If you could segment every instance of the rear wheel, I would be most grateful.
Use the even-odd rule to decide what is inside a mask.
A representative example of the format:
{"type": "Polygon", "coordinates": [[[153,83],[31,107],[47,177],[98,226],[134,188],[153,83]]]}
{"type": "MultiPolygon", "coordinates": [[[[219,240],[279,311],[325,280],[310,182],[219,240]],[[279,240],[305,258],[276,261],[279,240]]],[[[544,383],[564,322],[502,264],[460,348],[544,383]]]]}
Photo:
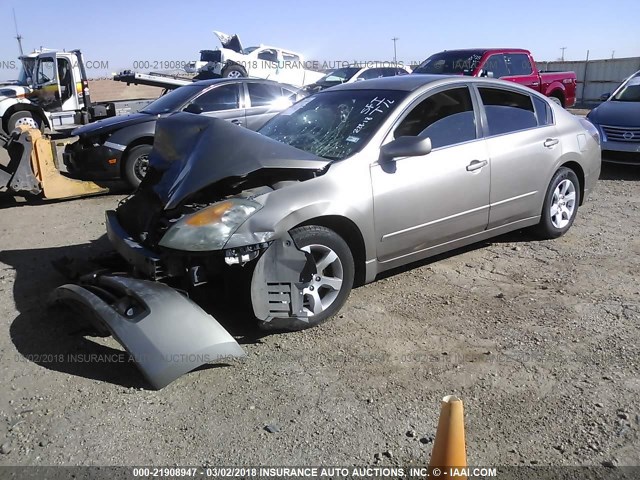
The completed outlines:
{"type": "Polygon", "coordinates": [[[40,129],[42,125],[41,119],[36,115],[29,111],[19,111],[11,115],[7,123],[7,132],[10,133],[17,128],[21,126],[25,126],[29,128],[40,129]]]}
{"type": "Polygon", "coordinates": [[[553,177],[549,185],[546,196],[541,217],[540,223],[534,227],[534,232],[540,237],[546,239],[550,239],[559,237],[565,234],[572,225],[576,215],[580,201],[580,186],[579,181],[575,173],[570,168],[562,167],[556,173],[553,177]]]}
{"type": "Polygon", "coordinates": [[[139,145],[131,149],[126,156],[124,167],[124,176],[127,181],[133,188],[137,188],[147,173],[149,161],[149,155],[152,149],[152,145],[139,145]]]}
{"type": "Polygon", "coordinates": [[[295,319],[279,319],[276,323],[289,330],[299,330],[318,325],[337,313],[344,304],[353,286],[355,269],[352,253],[344,240],[334,231],[322,226],[303,226],[292,230],[290,234],[298,249],[306,253],[307,257],[307,263],[300,275],[300,281],[303,294],[303,305],[306,316],[295,319]]]}
{"type": "Polygon", "coordinates": [[[231,65],[226,67],[222,73],[222,77],[227,78],[239,78],[246,77],[247,73],[243,67],[239,65],[231,65]]]}
{"type": "Polygon", "coordinates": [[[555,95],[549,97],[550,100],[555,103],[561,107],[563,107],[563,102],[561,98],[555,95]]]}

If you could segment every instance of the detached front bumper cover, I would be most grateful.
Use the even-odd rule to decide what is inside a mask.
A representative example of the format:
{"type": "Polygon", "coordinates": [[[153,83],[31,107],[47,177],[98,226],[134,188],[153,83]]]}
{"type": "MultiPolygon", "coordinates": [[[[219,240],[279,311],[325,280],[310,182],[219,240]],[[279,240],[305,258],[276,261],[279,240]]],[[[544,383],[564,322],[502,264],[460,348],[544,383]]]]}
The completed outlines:
{"type": "Polygon", "coordinates": [[[245,353],[232,336],[212,317],[185,296],[164,284],[120,276],[92,274],[81,279],[80,285],[68,284],[57,288],[51,295],[51,303],[63,303],[87,313],[88,319],[99,332],[112,334],[133,358],[139,368],[152,386],[159,390],[181,376],[206,363],[222,362],[231,357],[244,357],[245,353]]]}

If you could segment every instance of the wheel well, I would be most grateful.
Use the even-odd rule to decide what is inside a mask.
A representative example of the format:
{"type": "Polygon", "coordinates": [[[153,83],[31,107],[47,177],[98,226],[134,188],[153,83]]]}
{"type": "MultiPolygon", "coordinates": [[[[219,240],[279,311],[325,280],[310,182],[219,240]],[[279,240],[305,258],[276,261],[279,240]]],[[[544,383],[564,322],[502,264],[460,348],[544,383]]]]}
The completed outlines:
{"type": "Polygon", "coordinates": [[[8,108],[3,117],[2,122],[2,127],[4,131],[8,133],[8,122],[12,115],[20,111],[29,111],[48,127],[49,125],[48,120],[42,116],[38,109],[33,106],[29,104],[22,103],[18,103],[8,108]]]}
{"type": "Polygon", "coordinates": [[[239,63],[236,62],[231,60],[228,60],[225,65],[223,69],[221,70],[221,74],[224,74],[224,71],[230,67],[235,66],[239,67],[244,71],[245,75],[247,75],[247,71],[245,67],[239,63]]]}
{"type": "Polygon", "coordinates": [[[554,97],[559,99],[562,106],[564,109],[565,104],[565,100],[564,93],[563,94],[562,90],[553,90],[549,95],[550,97],[554,97]]]}
{"type": "Polygon", "coordinates": [[[582,205],[584,200],[584,189],[585,181],[584,172],[582,168],[578,163],[573,161],[569,161],[560,166],[565,167],[571,169],[576,175],[578,177],[580,190],[580,201],[579,205],[582,205]]]}
{"type": "Polygon", "coordinates": [[[365,249],[364,240],[360,231],[356,225],[350,220],[344,217],[338,216],[326,216],[322,217],[318,217],[305,221],[295,227],[314,225],[323,226],[332,230],[345,240],[353,256],[355,269],[354,286],[359,286],[364,284],[365,278],[365,249]]]}
{"type": "Polygon", "coordinates": [[[124,152],[122,153],[121,162],[120,162],[122,174],[124,174],[124,167],[126,162],[126,158],[131,150],[136,147],[142,145],[152,145],[155,137],[140,137],[129,143],[126,148],[124,152]]]}

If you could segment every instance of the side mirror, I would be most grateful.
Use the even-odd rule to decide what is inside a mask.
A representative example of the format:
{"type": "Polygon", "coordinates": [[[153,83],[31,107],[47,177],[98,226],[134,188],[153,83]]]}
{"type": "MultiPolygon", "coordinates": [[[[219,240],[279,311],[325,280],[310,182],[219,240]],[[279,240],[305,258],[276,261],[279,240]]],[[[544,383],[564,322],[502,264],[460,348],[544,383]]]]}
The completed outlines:
{"type": "Polygon", "coordinates": [[[482,69],[480,72],[479,76],[481,77],[494,78],[494,72],[482,69]]]}
{"type": "Polygon", "coordinates": [[[202,106],[199,105],[195,103],[190,103],[183,111],[189,113],[196,114],[200,114],[205,110],[203,110],[202,106]]]}
{"type": "Polygon", "coordinates": [[[611,94],[612,93],[605,93],[600,96],[600,100],[604,102],[605,101],[606,101],[610,98],[611,94]]]}
{"type": "Polygon", "coordinates": [[[381,154],[383,158],[390,160],[402,157],[413,157],[426,155],[431,152],[432,147],[430,137],[410,136],[402,136],[381,147],[381,154]]]}

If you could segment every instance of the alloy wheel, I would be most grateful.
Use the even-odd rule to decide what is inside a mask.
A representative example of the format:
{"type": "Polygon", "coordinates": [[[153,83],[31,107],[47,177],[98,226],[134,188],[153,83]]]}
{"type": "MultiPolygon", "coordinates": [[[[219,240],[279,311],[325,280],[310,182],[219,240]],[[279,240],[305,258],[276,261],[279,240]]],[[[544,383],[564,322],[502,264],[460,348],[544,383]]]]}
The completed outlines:
{"type": "Polygon", "coordinates": [[[139,156],[136,160],[134,167],[134,171],[137,178],[143,180],[148,170],[149,163],[148,154],[144,154],[139,156]]]}
{"type": "Polygon", "coordinates": [[[568,225],[575,211],[576,192],[574,184],[570,180],[566,179],[560,182],[555,188],[552,199],[550,209],[550,218],[552,223],[555,228],[562,229],[568,225]]]}
{"type": "Polygon", "coordinates": [[[344,276],[344,271],[342,263],[338,255],[330,248],[324,245],[312,244],[300,249],[311,255],[315,263],[315,271],[312,275],[310,280],[306,283],[303,289],[303,307],[306,313],[310,316],[316,315],[322,312],[331,306],[338,296],[342,287],[344,276]]]}

